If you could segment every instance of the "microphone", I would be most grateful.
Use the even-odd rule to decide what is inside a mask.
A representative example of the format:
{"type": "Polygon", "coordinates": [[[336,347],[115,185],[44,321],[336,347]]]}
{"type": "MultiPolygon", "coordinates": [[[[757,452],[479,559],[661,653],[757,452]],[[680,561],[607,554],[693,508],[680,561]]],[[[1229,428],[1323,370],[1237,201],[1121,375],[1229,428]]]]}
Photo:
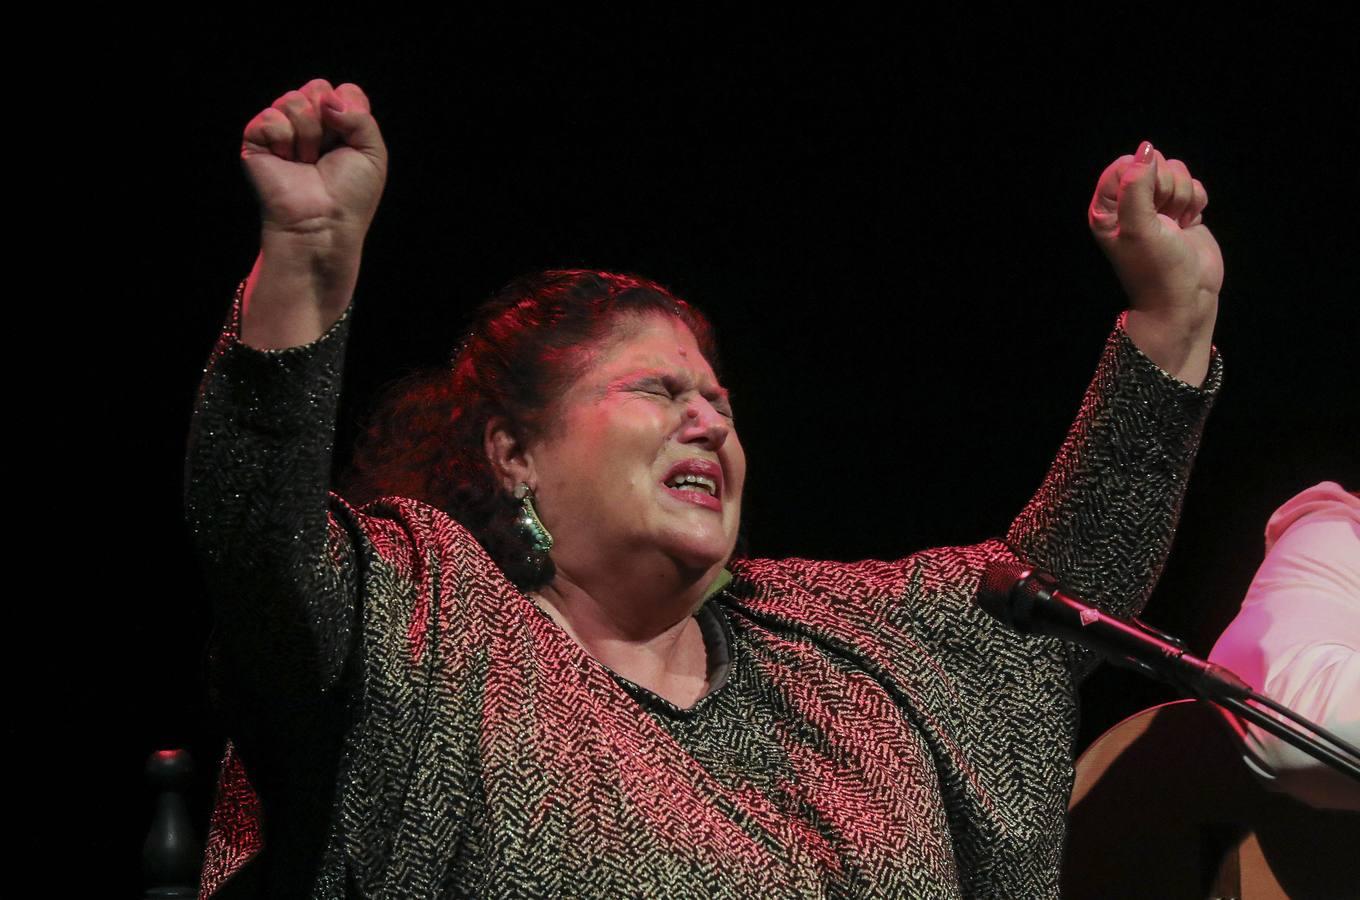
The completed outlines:
{"type": "Polygon", "coordinates": [[[1048,635],[1080,644],[1117,663],[1132,663],[1137,669],[1182,686],[1195,695],[1210,697],[1246,697],[1252,688],[1228,669],[1190,655],[1184,646],[1153,634],[1142,625],[1107,614],[1062,589],[1052,574],[1018,563],[995,560],[986,567],[978,589],[977,602],[982,609],[1018,633],[1048,635]]]}

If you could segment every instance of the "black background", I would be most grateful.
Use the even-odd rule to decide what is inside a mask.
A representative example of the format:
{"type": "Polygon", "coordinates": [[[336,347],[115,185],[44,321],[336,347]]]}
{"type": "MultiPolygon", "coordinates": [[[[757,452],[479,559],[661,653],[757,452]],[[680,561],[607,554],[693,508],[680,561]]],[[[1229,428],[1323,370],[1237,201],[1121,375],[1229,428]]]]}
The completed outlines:
{"type": "MultiPolygon", "coordinates": [[[[76,313],[90,324],[91,350],[52,375],[82,426],[79,453],[66,460],[59,542],[72,541],[51,576],[70,590],[37,602],[41,644],[75,647],[79,664],[42,677],[34,727],[12,725],[11,742],[59,761],[78,790],[77,854],[119,893],[133,893],[148,810],[140,768],[153,748],[188,746],[200,762],[200,828],[222,739],[204,699],[202,649],[209,626],[180,511],[182,446],[196,381],[235,286],[253,261],[257,231],[253,200],[237,166],[241,128],[257,110],[316,75],[366,89],[391,151],[390,181],[364,256],[340,440],[380,386],[410,368],[443,360],[468,308],[516,274],[560,265],[643,272],[704,308],[716,322],[750,469],[745,503],[753,554],[844,559],[883,557],[1000,534],[1037,485],[1071,418],[1122,300],[1111,271],[1086,232],[1085,208],[1102,167],[1146,137],[1202,178],[1212,199],[1205,218],[1223,248],[1227,272],[1216,339],[1226,360],[1225,387],[1208,427],[1174,552],[1145,618],[1207,653],[1259,563],[1266,517],[1290,495],[1325,478],[1357,485],[1355,55],[1335,21],[1210,20],[1130,6],[1103,19],[1042,21],[1029,14],[939,22],[744,15],[492,16],[349,20],[330,10],[277,23],[247,9],[159,24],[154,37],[131,25],[97,80],[71,101],[108,113],[94,135],[97,222],[80,237],[100,253],[65,255],[61,275],[96,277],[76,313]],[[75,519],[94,539],[77,543],[75,519]]],[[[1082,741],[1167,694],[1108,668],[1087,683],[1082,741]]]]}

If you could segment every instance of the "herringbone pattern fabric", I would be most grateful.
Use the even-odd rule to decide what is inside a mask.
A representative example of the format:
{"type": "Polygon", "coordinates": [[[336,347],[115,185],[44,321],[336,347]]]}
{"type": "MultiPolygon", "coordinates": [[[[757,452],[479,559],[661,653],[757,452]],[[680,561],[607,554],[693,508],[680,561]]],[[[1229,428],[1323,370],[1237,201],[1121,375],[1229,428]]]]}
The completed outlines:
{"type": "Polygon", "coordinates": [[[974,606],[972,596],[987,560],[1019,553],[1122,612],[1141,607],[1164,561],[1204,415],[1218,382],[1218,362],[1206,390],[1192,389],[1162,375],[1116,330],[1070,435],[1044,485],[1003,542],[931,550],[894,562],[741,561],[733,564],[734,580],[707,604],[732,659],[725,681],[691,709],[681,710],[608,672],[508,583],[472,537],[446,514],[410,500],[390,498],[356,511],[325,492],[345,321],[308,348],[262,354],[237,345],[230,327],[208,369],[191,443],[188,504],[218,608],[218,675],[238,757],[224,772],[203,890],[216,888],[263,837],[266,883],[272,896],[475,897],[861,897],[1055,897],[1081,658],[1056,640],[1009,635],[974,606]]]}

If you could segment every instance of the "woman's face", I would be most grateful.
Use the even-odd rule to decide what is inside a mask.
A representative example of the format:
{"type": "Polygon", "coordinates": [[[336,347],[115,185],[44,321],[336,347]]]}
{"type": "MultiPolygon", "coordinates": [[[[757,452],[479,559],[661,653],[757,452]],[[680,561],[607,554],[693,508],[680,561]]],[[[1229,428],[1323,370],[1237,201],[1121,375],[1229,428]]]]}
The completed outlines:
{"type": "Polygon", "coordinates": [[[664,556],[689,573],[716,568],[726,562],[736,543],[746,462],[733,422],[729,400],[687,326],[676,318],[656,313],[622,318],[614,335],[595,350],[586,370],[555,405],[545,436],[528,444],[539,515],[554,538],[553,561],[567,577],[596,577],[621,564],[648,564],[664,556]]]}

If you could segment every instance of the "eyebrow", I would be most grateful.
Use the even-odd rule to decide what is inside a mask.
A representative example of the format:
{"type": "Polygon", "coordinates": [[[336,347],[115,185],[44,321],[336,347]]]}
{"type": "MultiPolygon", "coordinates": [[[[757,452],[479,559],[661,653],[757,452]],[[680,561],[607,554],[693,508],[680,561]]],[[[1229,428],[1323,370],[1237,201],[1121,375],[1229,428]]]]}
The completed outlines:
{"type": "MultiPolygon", "coordinates": [[[[685,385],[693,385],[693,389],[699,389],[696,380],[690,372],[677,373],[673,370],[658,368],[643,368],[626,373],[615,380],[612,384],[639,384],[654,383],[662,387],[666,381],[682,380],[685,385]]],[[[715,388],[713,392],[718,400],[730,403],[731,394],[728,389],[715,382],[715,388]]]]}

